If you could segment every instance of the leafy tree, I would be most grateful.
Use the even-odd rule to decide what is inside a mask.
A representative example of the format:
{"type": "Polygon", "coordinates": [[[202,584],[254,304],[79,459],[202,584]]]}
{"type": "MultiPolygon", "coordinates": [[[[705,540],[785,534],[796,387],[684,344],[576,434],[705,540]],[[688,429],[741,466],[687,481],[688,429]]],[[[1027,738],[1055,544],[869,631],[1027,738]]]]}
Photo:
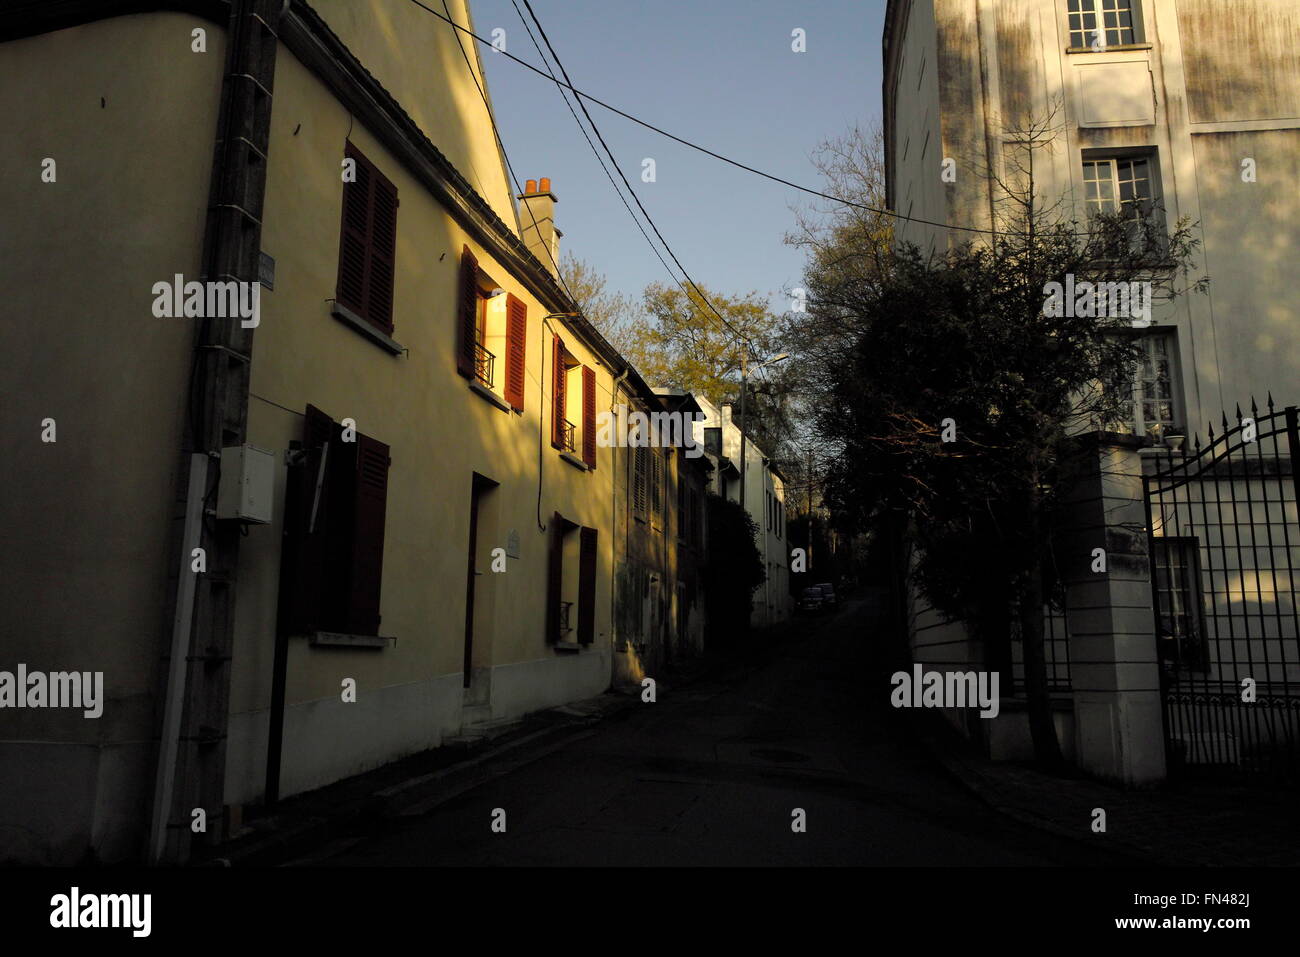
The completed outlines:
{"type": "Polygon", "coordinates": [[[626,352],[629,330],[635,311],[634,301],[622,293],[609,289],[606,277],[590,264],[569,253],[561,257],[560,274],[564,285],[575,299],[583,314],[609,342],[622,352],[626,352]]]}

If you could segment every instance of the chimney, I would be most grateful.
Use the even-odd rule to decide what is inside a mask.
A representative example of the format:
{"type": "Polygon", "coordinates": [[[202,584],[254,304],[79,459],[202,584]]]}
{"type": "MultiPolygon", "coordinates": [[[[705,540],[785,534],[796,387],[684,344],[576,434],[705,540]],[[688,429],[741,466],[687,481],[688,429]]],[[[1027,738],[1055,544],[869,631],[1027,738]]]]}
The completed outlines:
{"type": "Polygon", "coordinates": [[[526,181],[525,192],[517,197],[520,204],[519,215],[522,238],[526,246],[553,275],[558,274],[557,266],[560,260],[559,240],[563,234],[554,225],[554,207],[558,201],[551,191],[551,182],[549,178],[542,178],[539,183],[531,179],[526,181]]]}

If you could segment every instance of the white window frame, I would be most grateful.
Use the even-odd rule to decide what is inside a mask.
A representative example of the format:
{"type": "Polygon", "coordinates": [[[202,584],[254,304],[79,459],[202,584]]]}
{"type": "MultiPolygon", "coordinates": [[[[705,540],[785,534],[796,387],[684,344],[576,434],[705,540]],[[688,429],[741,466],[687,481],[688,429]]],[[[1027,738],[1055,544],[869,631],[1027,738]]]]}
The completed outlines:
{"type": "Polygon", "coordinates": [[[1141,13],[1141,0],[1067,0],[1066,11],[1071,50],[1095,50],[1099,52],[1110,48],[1135,46],[1146,42],[1141,13]],[[1123,26],[1122,21],[1127,15],[1129,26],[1123,26]]]}

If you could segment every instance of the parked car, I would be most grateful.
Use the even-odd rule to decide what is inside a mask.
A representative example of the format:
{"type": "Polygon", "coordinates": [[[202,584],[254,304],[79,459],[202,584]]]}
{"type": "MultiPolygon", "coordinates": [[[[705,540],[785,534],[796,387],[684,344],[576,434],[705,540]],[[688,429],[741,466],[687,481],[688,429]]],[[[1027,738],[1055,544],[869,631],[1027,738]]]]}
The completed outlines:
{"type": "Polygon", "coordinates": [[[810,586],[804,588],[796,605],[796,613],[801,614],[813,615],[821,613],[824,608],[824,596],[819,586],[810,586]]]}
{"type": "Polygon", "coordinates": [[[822,593],[824,606],[829,609],[833,609],[838,607],[838,599],[833,585],[829,583],[822,583],[816,586],[822,593]]]}

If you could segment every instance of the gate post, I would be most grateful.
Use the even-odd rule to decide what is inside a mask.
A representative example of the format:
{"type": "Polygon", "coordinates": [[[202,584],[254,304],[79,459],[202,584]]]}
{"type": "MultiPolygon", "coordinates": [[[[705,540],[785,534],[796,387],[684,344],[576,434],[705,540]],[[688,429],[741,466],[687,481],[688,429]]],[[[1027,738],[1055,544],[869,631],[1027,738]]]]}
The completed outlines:
{"type": "Polygon", "coordinates": [[[1066,612],[1078,766],[1095,776],[1131,786],[1153,785],[1166,777],[1163,708],[1153,613],[1141,442],[1132,436],[1101,432],[1080,438],[1080,479],[1068,499],[1068,527],[1058,539],[1057,560],[1066,584],[1066,612]],[[1093,571],[1099,565],[1094,549],[1105,549],[1104,571],[1093,571]]]}

